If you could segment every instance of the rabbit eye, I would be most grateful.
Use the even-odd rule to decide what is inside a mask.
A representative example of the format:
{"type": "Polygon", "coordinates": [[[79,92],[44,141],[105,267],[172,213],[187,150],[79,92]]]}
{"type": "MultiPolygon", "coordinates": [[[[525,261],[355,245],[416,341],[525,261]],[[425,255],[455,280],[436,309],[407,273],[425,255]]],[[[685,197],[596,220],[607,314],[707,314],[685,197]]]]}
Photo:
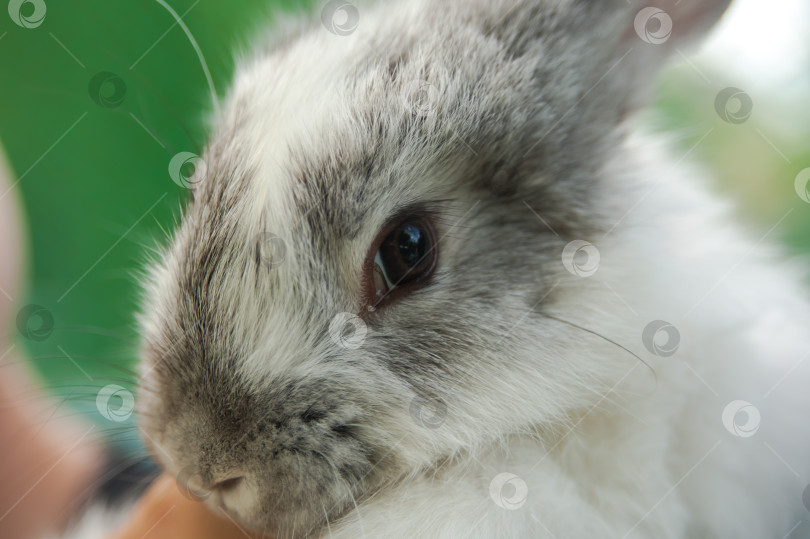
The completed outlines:
{"type": "Polygon", "coordinates": [[[386,227],[375,242],[377,247],[370,265],[370,274],[366,277],[371,289],[369,306],[375,308],[412,286],[422,282],[433,273],[437,259],[437,248],[433,226],[427,218],[411,217],[400,221],[390,227],[386,227]]]}

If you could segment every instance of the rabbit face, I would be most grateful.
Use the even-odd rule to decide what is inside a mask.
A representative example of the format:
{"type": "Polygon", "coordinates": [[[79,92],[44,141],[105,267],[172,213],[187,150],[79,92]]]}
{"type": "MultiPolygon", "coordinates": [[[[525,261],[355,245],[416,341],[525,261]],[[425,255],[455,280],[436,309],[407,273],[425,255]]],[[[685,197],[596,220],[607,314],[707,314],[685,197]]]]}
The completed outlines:
{"type": "Polygon", "coordinates": [[[619,151],[620,122],[631,105],[623,68],[601,80],[604,66],[621,58],[621,17],[606,14],[582,1],[561,5],[535,1],[508,11],[506,4],[463,2],[429,6],[406,2],[363,11],[364,23],[350,36],[335,36],[318,25],[272,53],[261,53],[242,64],[193,182],[193,194],[176,234],[149,273],[143,317],[143,383],[138,402],[148,443],[169,470],[207,492],[208,500],[251,528],[287,535],[320,529],[385,487],[502,436],[551,422],[591,398],[593,384],[611,369],[579,347],[575,331],[544,316],[583,304],[585,291],[560,257],[569,241],[593,239],[618,220],[608,200],[615,188],[604,181],[604,164],[619,151]],[[406,287],[381,261],[382,246],[432,264],[406,287]],[[583,100],[598,81],[601,89],[583,100]]]}

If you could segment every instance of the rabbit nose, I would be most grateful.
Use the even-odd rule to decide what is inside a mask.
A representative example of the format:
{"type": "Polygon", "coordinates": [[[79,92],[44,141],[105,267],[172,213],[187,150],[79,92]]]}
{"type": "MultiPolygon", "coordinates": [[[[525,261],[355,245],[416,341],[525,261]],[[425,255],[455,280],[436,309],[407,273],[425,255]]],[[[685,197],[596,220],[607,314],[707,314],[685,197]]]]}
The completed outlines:
{"type": "Polygon", "coordinates": [[[242,483],[244,479],[244,475],[234,475],[234,476],[226,478],[217,482],[212,486],[211,490],[217,490],[215,491],[225,492],[233,490],[242,483]]]}

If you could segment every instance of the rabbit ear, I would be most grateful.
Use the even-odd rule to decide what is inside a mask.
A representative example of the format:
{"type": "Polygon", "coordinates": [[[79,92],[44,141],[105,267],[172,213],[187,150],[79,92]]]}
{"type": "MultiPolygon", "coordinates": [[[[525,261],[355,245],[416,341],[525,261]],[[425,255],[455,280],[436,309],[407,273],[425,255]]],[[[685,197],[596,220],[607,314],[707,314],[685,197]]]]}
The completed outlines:
{"type": "Polygon", "coordinates": [[[726,10],[732,0],[658,0],[650,2],[631,2],[635,9],[631,27],[627,29],[631,38],[637,37],[641,43],[649,45],[663,45],[663,49],[668,51],[676,47],[682,47],[703,36],[715,23],[726,10]]]}
{"type": "Polygon", "coordinates": [[[585,25],[571,30],[580,33],[580,39],[591,42],[585,45],[585,54],[589,53],[596,63],[592,62],[589,67],[601,76],[608,68],[615,69],[606,85],[610,87],[613,93],[612,103],[622,116],[646,103],[653,83],[670,56],[687,51],[701,40],[721,17],[732,0],[575,0],[575,6],[583,10],[585,25]]]}
{"type": "MultiPolygon", "coordinates": [[[[632,49],[635,62],[653,62],[659,65],[671,54],[699,41],[717,21],[725,11],[732,0],[659,0],[652,2],[632,2],[630,11],[624,21],[623,37],[620,46],[621,52],[632,49]]],[[[654,67],[647,64],[647,68],[654,67]]]]}
{"type": "Polygon", "coordinates": [[[622,45],[628,47],[638,42],[648,45],[658,45],[658,53],[670,51],[677,47],[683,47],[703,36],[718,20],[730,4],[731,0],[538,0],[528,2],[517,0],[457,0],[475,7],[487,26],[495,35],[512,43],[524,45],[532,41],[545,39],[556,32],[558,38],[589,35],[596,36],[608,34],[621,37],[622,45]]]}
{"type": "Polygon", "coordinates": [[[606,106],[617,107],[621,111],[633,109],[642,103],[658,73],[669,57],[679,51],[685,51],[707,33],[725,11],[732,0],[538,0],[528,1],[506,0],[458,0],[475,6],[491,34],[502,41],[510,55],[534,54],[546,73],[550,68],[551,60],[569,75],[559,76],[568,83],[572,77],[592,85],[608,83],[606,90],[614,94],[604,99],[606,106]]]}
{"type": "Polygon", "coordinates": [[[624,75],[635,87],[628,88],[626,108],[633,108],[645,100],[648,89],[661,68],[672,54],[688,50],[690,46],[697,44],[708,32],[722,15],[732,0],[657,0],[649,1],[631,2],[623,21],[622,38],[613,54],[616,59],[625,56],[624,75]]]}

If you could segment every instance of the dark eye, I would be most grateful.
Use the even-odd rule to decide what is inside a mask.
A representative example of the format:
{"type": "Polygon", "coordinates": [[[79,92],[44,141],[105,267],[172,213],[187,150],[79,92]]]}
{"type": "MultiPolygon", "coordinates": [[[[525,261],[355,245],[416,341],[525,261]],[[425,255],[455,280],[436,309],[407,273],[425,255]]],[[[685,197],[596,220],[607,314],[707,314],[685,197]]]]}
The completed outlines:
{"type": "Polygon", "coordinates": [[[423,281],[433,273],[437,259],[437,249],[434,229],[428,218],[412,217],[401,220],[392,226],[386,227],[374,245],[378,246],[370,262],[369,273],[366,277],[369,290],[369,307],[376,307],[423,281]]]}

